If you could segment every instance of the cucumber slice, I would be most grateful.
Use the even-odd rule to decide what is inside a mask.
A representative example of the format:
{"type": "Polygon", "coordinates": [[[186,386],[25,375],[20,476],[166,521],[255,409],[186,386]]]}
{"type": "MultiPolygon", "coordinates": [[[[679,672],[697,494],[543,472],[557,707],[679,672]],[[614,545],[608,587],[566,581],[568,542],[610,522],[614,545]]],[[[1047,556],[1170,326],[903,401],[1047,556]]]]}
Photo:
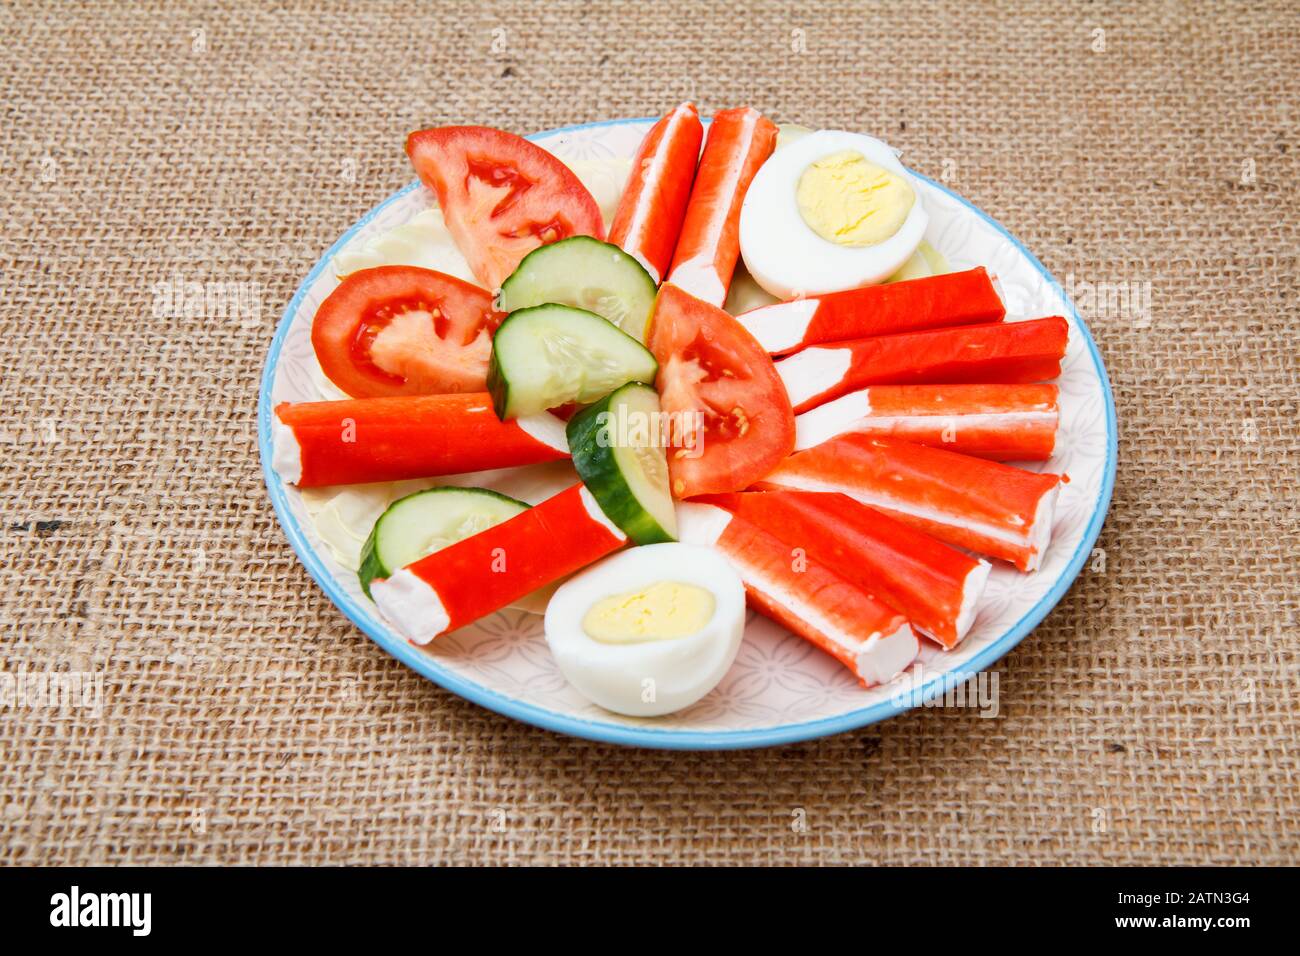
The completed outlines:
{"type": "Polygon", "coordinates": [[[362,548],[358,574],[363,592],[369,597],[372,580],[387,578],[400,569],[419,559],[513,517],[527,509],[530,505],[490,490],[480,488],[436,487],[411,494],[392,503],[379,518],[362,548]]]}
{"type": "Polygon", "coordinates": [[[494,335],[487,382],[498,416],[504,420],[537,413],[571,402],[589,403],[629,381],[654,381],[658,363],[643,345],[595,313],[564,305],[548,304],[513,311],[501,324],[494,335]]]}
{"type": "Polygon", "coordinates": [[[919,245],[918,250],[924,257],[929,265],[933,275],[942,275],[952,271],[946,257],[927,242],[923,240],[919,245]]]}
{"type": "Polygon", "coordinates": [[[884,280],[884,284],[888,284],[931,276],[933,274],[928,261],[918,248],[904,263],[896,272],[884,280]]]}
{"type": "Polygon", "coordinates": [[[661,436],[659,398],[653,387],[634,381],[573,416],[566,429],[575,469],[608,518],[638,545],[677,540],[675,513],[670,491],[666,458],[661,436]]]}
{"type": "Polygon", "coordinates": [[[542,246],[527,255],[502,285],[496,301],[497,310],[507,312],[548,303],[565,304],[593,312],[605,318],[639,341],[644,342],[656,294],[656,283],[641,263],[618,247],[587,236],[576,236],[542,246]]]}
{"type": "Polygon", "coordinates": [[[918,278],[941,275],[952,271],[949,266],[945,257],[931,246],[928,242],[922,240],[913,254],[898,271],[885,280],[885,284],[918,278]]]}

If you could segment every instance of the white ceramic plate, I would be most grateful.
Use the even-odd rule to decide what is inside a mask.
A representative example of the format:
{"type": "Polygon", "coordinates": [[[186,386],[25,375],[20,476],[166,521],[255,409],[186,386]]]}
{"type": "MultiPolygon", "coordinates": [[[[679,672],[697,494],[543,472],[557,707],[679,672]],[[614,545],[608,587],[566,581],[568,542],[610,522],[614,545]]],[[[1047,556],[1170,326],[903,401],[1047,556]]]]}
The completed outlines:
{"type": "MultiPolygon", "coordinates": [[[[995,565],[972,632],[958,649],[947,653],[925,643],[917,665],[889,685],[865,690],[835,661],[769,620],[751,612],[740,654],[720,686],[691,708],[663,718],[643,719],[616,716],[586,701],[566,683],[549,655],[539,616],[516,610],[501,612],[435,642],[428,650],[415,648],[390,631],[360,591],[355,574],[338,565],[316,535],[297,489],[284,484],[271,468],[270,412],[277,402],[318,400],[309,330],[318,305],[338,283],[328,264],[340,250],[403,223],[432,204],[430,195],[416,182],[381,203],[344,234],[308,274],[287,308],[271,343],[259,401],[259,443],[265,476],[277,516],[305,566],[335,605],[385,650],[436,683],[493,710],[556,731],[622,744],[691,749],[755,747],[808,739],[859,727],[897,714],[959,677],[980,671],[1009,651],[1052,609],[1087,561],[1104,519],[1116,471],[1115,409],[1104,367],[1091,336],[1058,283],[1020,243],[991,218],[939,184],[917,175],[931,222],[926,237],[958,270],[983,265],[998,277],[1011,319],[1063,314],[1070,321],[1070,341],[1061,377],[1061,432],[1057,457],[1031,467],[1070,476],[1059,500],[1051,545],[1038,572],[1025,576],[1004,565],[995,565]]],[[[653,119],[614,121],[543,132],[529,137],[566,160],[632,156],[653,119]]]]}

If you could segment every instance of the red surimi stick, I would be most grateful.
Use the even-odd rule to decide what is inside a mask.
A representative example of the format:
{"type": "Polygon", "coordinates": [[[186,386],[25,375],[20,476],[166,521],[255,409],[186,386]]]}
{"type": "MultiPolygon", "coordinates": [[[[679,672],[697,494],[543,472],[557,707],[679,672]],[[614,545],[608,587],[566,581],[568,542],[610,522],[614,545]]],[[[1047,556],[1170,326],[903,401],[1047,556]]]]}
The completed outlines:
{"type": "Polygon", "coordinates": [[[865,591],[875,594],[907,617],[913,627],[946,648],[956,647],[971,627],[991,569],[989,564],[950,547],[933,537],[837,493],[774,491],[713,496],[703,499],[757,525],[788,544],[805,549],[808,555],[865,591]]]}
{"type": "Polygon", "coordinates": [[[961,384],[953,385],[881,385],[852,392],[796,416],[796,451],[806,450],[832,438],[849,432],[892,437],[997,461],[1047,460],[1054,454],[1059,421],[1058,386],[1047,384],[997,385],[961,384]]]}
{"type": "Polygon", "coordinates": [[[740,314],[737,318],[772,355],[787,354],[811,345],[928,329],[1002,321],[1006,309],[984,267],[971,270],[861,288],[768,305],[740,314]]]}
{"type": "Polygon", "coordinates": [[[796,412],[801,413],[863,386],[884,384],[1029,383],[1057,377],[1068,340],[1068,323],[1060,316],[1020,322],[974,325],[868,338],[807,348],[775,363],[796,412]]]}
{"type": "Polygon", "coordinates": [[[1061,478],[1054,474],[1040,474],[999,463],[890,438],[849,433],[789,457],[754,488],[761,490],[784,489],[839,492],[949,543],[1010,562],[1023,571],[1036,570],[1049,543],[1061,478]]]}
{"type": "Polygon", "coordinates": [[[590,493],[579,483],[510,519],[424,557],[383,580],[371,583],[371,593],[381,613],[405,639],[421,645],[504,607],[530,593],[600,559],[626,543],[626,536],[605,516],[590,493]]]}
{"type": "Polygon", "coordinates": [[[682,226],[700,153],[703,129],[694,103],[683,103],[659,120],[642,141],[634,158],[631,172],[614,217],[608,240],[639,260],[657,284],[668,271],[682,226]]]}
{"type": "Polygon", "coordinates": [[[885,683],[907,668],[919,653],[919,642],[903,615],[809,556],[798,554],[788,544],[746,520],[711,504],[681,503],[677,506],[679,539],[688,543],[717,547],[731,562],[743,581],[751,605],[837,659],[853,673],[864,687],[885,683]]]}
{"type": "Polygon", "coordinates": [[[718,112],[713,118],[697,171],[668,278],[670,282],[698,298],[720,307],[724,304],[739,253],[739,217],[744,197],[757,170],[775,149],[777,127],[753,108],[745,107],[718,112]]]}
{"type": "Polygon", "coordinates": [[[403,480],[526,465],[569,457],[564,422],[548,413],[502,422],[497,418],[488,392],[438,395],[391,397],[303,403],[282,403],[275,408],[273,467],[285,481],[303,488],[342,484],[403,480]]]}

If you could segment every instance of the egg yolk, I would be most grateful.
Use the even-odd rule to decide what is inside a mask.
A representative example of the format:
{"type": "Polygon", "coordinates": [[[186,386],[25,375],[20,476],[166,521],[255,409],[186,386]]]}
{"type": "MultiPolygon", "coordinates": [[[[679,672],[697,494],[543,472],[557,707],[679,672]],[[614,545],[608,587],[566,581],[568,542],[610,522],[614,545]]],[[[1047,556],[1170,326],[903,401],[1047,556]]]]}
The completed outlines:
{"type": "Polygon", "coordinates": [[[861,153],[846,150],[826,156],[808,165],[797,183],[796,197],[800,214],[809,227],[824,239],[842,246],[861,247],[877,244],[893,236],[905,222],[915,201],[914,190],[902,176],[867,161],[861,153]]]}
{"type": "Polygon", "coordinates": [[[613,644],[629,644],[682,638],[697,632],[707,625],[714,613],[715,599],[712,592],[694,585],[671,581],[661,581],[641,590],[607,597],[591,606],[583,620],[583,628],[587,635],[598,642],[613,644]]]}

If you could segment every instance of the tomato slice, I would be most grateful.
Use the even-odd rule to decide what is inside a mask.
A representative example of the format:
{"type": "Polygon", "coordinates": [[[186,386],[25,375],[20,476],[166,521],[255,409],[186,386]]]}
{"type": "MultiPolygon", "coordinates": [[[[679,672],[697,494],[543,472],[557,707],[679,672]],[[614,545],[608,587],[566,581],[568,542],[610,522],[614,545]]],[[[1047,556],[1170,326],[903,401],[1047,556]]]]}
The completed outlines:
{"type": "Polygon", "coordinates": [[[669,434],[691,436],[668,456],[672,493],[678,498],[743,490],[764,477],[794,450],[795,420],[788,396],[766,350],[730,314],[667,283],[659,291],[651,322],[650,347],[660,365],[657,382],[663,410],[671,414],[669,434]],[[686,421],[688,411],[698,413],[694,433],[686,421]]]}
{"type": "Polygon", "coordinates": [[[319,306],[312,327],[312,344],[323,371],[329,380],[353,398],[438,394],[485,390],[492,334],[504,316],[492,310],[492,296],[484,290],[444,273],[412,266],[384,266],[352,272],[319,306]]]}
{"type": "Polygon", "coordinates": [[[451,234],[482,285],[495,291],[526,254],[539,246],[575,235],[588,235],[604,240],[603,218],[595,200],[570,169],[546,150],[516,135],[487,127],[462,126],[437,128],[411,133],[405,149],[422,182],[435,193],[451,234]]]}

